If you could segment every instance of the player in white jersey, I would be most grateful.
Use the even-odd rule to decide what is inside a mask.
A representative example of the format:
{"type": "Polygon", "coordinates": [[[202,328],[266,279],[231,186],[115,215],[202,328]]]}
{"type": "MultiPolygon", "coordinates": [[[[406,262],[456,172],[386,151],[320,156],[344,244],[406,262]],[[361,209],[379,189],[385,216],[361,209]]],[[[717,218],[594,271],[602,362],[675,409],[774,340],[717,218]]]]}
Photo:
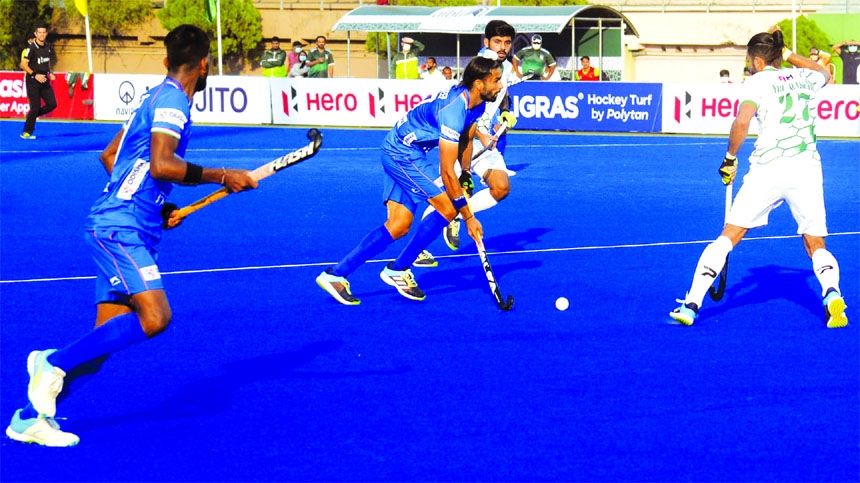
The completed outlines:
{"type": "Polygon", "coordinates": [[[732,184],[737,170],[736,155],[746,138],[750,122],[755,116],[760,124],[760,132],[750,159],[750,168],[736,197],[720,237],[706,247],[698,262],[692,284],[680,306],[670,313],[670,317],[684,325],[693,325],[705,295],[722,269],[729,253],[742,239],[749,229],[766,225],[770,212],[784,202],[789,205],[816,276],[821,286],[827,328],[847,326],[846,306],[839,289],[839,268],[836,258],[824,247],[827,234],[821,163],[814,131],[816,118],[814,101],[816,94],[831,80],[829,71],[815,62],[786,49],[782,32],[778,30],[771,33],[760,33],[752,37],[747,46],[747,60],[753,75],[743,84],[744,92],[737,116],[730,131],[728,150],[719,171],[724,184],[732,184]],[[795,65],[798,69],[779,69],[783,60],[795,65]]]}
{"type": "MultiPolygon", "coordinates": [[[[512,128],[516,123],[516,118],[508,109],[507,87],[514,78],[512,74],[512,64],[507,59],[510,53],[513,39],[516,34],[514,27],[502,20],[491,20],[485,28],[484,46],[477,55],[488,58],[497,59],[502,63],[502,82],[505,86],[494,101],[486,103],[485,111],[477,123],[476,135],[473,141],[473,152],[477,154],[487,146],[492,146],[474,160],[462,160],[462,166],[456,166],[458,177],[470,196],[474,187],[471,172],[475,173],[484,185],[489,187],[478,192],[470,199],[470,206],[473,212],[480,212],[493,207],[510,194],[510,182],[509,177],[515,173],[507,169],[503,156],[507,136],[494,137],[494,131],[503,121],[507,121],[507,127],[512,128]]],[[[462,217],[458,215],[443,231],[444,240],[453,251],[459,249],[459,234],[462,217]]],[[[437,267],[437,262],[429,252],[424,250],[413,265],[417,267],[437,267]]],[[[427,216],[434,208],[429,205],[423,216],[427,216]]],[[[437,178],[436,183],[441,186],[441,178],[437,178]]]]}

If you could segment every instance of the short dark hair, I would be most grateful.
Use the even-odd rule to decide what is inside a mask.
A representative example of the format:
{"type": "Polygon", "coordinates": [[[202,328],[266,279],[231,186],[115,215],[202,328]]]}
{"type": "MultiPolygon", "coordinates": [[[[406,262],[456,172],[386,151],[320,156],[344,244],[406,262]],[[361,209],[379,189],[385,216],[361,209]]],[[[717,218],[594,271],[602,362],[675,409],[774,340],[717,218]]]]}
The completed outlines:
{"type": "Polygon", "coordinates": [[[497,36],[502,37],[509,37],[513,38],[516,34],[515,28],[503,20],[492,20],[486,25],[484,34],[487,39],[497,36]]]}
{"type": "Polygon", "coordinates": [[[429,56],[427,59],[428,63],[431,59],[435,64],[436,62],[436,58],[432,56],[429,56]]]}
{"type": "Polygon", "coordinates": [[[178,71],[182,66],[193,67],[209,55],[210,45],[210,40],[207,34],[201,29],[195,26],[186,24],[178,26],[169,32],[164,41],[167,50],[168,66],[168,71],[173,72],[178,71]]]}
{"type": "Polygon", "coordinates": [[[315,41],[318,41],[320,39],[324,39],[322,40],[327,41],[326,37],[322,35],[320,35],[316,37],[315,41]]]}
{"type": "Polygon", "coordinates": [[[782,55],[782,51],[785,46],[783,32],[780,30],[776,30],[772,33],[764,32],[754,35],[747,44],[747,53],[751,58],[758,57],[764,59],[767,64],[772,66],[782,55]]]}
{"type": "Polygon", "coordinates": [[[279,37],[275,36],[273,36],[271,40],[273,42],[278,42],[279,44],[280,40],[279,37]]]}
{"type": "Polygon", "coordinates": [[[581,60],[589,60],[590,62],[590,57],[586,55],[585,55],[581,57],[581,60]]]}
{"type": "Polygon", "coordinates": [[[460,85],[471,89],[475,81],[479,79],[484,79],[495,69],[501,69],[501,63],[496,59],[490,59],[479,56],[471,59],[463,72],[460,85]]]}
{"type": "Polygon", "coordinates": [[[298,41],[295,41],[292,43],[293,47],[301,47],[303,45],[302,42],[298,41]]]}
{"type": "Polygon", "coordinates": [[[720,70],[719,74],[721,77],[724,76],[729,76],[730,74],[730,73],[727,69],[723,69],[721,70],[720,70]]]}

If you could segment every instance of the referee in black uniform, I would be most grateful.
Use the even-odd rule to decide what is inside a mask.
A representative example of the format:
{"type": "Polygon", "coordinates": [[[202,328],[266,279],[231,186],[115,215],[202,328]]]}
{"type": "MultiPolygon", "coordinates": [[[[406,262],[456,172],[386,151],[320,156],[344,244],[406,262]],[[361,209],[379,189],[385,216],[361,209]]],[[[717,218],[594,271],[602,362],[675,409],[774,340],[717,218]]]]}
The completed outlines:
{"type": "Polygon", "coordinates": [[[46,40],[47,30],[45,26],[38,26],[34,33],[35,41],[30,44],[28,53],[22,60],[20,66],[26,73],[26,86],[30,110],[27,115],[24,129],[20,137],[24,139],[35,139],[33,132],[35,128],[36,119],[40,116],[47,114],[56,108],[57,104],[56,99],[51,83],[56,78],[49,68],[53,50],[46,40]],[[45,105],[40,105],[43,100],[45,105]]]}

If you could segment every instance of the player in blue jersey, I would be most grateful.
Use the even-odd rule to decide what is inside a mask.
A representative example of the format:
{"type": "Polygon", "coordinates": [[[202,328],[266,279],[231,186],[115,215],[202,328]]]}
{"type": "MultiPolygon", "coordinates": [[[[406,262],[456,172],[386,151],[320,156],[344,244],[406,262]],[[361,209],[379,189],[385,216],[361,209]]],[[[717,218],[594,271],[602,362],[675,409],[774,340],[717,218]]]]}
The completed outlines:
{"type": "MultiPolygon", "coordinates": [[[[489,146],[479,158],[463,163],[469,168],[457,173],[461,182],[471,194],[474,184],[472,177],[473,172],[488,189],[478,191],[469,201],[473,213],[477,213],[495,206],[510,193],[510,176],[515,173],[507,169],[503,155],[507,140],[505,133],[496,139],[494,132],[502,122],[506,120],[508,128],[513,128],[517,118],[508,110],[507,87],[515,77],[511,77],[512,65],[507,59],[511,51],[512,41],[516,34],[514,27],[501,20],[491,20],[485,28],[484,45],[477,55],[498,60],[502,66],[502,77],[503,89],[494,101],[485,103],[485,111],[478,122],[472,151],[476,153],[489,146]]],[[[459,236],[461,217],[457,216],[443,230],[444,240],[453,251],[459,249],[459,236]]],[[[423,250],[414,264],[417,267],[433,267],[438,264],[429,251],[423,250]]],[[[429,206],[423,216],[428,216],[434,207],[429,206]]],[[[442,180],[438,179],[436,184],[440,184],[442,180]]]]}
{"type": "Polygon", "coordinates": [[[157,265],[157,249],[164,225],[171,229],[179,224],[171,205],[165,203],[174,183],[193,185],[216,182],[235,192],[258,186],[248,171],[219,168],[204,168],[183,160],[191,129],[190,108],[194,93],[205,89],[209,62],[209,39],[206,33],[194,26],[184,25],[174,29],[165,37],[167,77],[162,83],[144,94],[140,105],[99,157],[111,178],[105,190],[95,203],[87,220],[85,237],[98,267],[96,286],[97,315],[94,330],[64,348],[31,352],[27,360],[29,405],[15,412],[6,434],[13,440],[50,446],[73,446],[80,440],[76,435],[61,430],[55,419],[58,396],[68,394],[73,381],[82,382],[96,371],[110,354],[158,335],[166,329],[171,319],[171,312],[157,265]]]}
{"type": "Polygon", "coordinates": [[[372,231],[339,263],[321,273],[316,280],[317,284],[343,305],[357,305],[360,301],[351,294],[347,277],[368,260],[408,233],[418,204],[427,201],[435,208],[435,212],[422,219],[413,237],[395,260],[383,269],[381,276],[386,283],[395,287],[401,295],[413,300],[423,300],[425,295],[418,286],[409,268],[417,256],[459,212],[465,220],[469,235],[476,239],[482,237],[482,227],[469,208],[455,170],[456,162],[470,159],[476,121],[484,111],[484,103],[494,101],[502,87],[500,65],[497,60],[475,57],[467,65],[460,84],[429,97],[407,113],[388,134],[382,144],[381,162],[385,173],[383,199],[389,213],[386,222],[372,231]],[[439,165],[428,159],[427,153],[438,146],[440,154],[439,165]],[[432,181],[441,170],[443,186],[438,186],[432,181]]]}

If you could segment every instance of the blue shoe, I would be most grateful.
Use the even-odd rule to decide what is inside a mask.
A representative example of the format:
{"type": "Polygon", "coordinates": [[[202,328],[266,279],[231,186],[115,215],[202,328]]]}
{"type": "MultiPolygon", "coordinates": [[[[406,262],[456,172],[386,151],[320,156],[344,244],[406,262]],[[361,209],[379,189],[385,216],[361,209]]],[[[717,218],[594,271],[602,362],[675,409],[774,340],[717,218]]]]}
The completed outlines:
{"type": "Polygon", "coordinates": [[[10,424],[6,430],[6,435],[11,439],[25,443],[34,443],[45,446],[54,447],[65,447],[74,446],[79,443],[79,437],[72,433],[62,431],[54,419],[40,415],[39,417],[30,419],[21,419],[20,414],[21,410],[19,409],[15,413],[10,424]]]}
{"type": "Polygon", "coordinates": [[[394,270],[390,262],[380,274],[381,279],[387,284],[395,287],[400,294],[409,299],[419,301],[424,300],[426,296],[418,286],[412,273],[408,268],[402,271],[394,270]]]}
{"type": "Polygon", "coordinates": [[[827,294],[823,301],[824,309],[825,307],[825,316],[828,328],[841,328],[847,326],[848,320],[844,312],[846,308],[845,301],[837,291],[833,290],[827,294]]]}
{"type": "Polygon", "coordinates": [[[670,317],[681,324],[688,326],[692,326],[698,315],[698,306],[694,303],[682,303],[682,305],[674,310],[669,315],[670,317]]]}
{"type": "Polygon", "coordinates": [[[28,357],[27,368],[30,378],[28,389],[28,397],[35,410],[39,413],[49,418],[53,418],[56,413],[56,399],[63,387],[63,380],[66,374],[63,370],[54,366],[48,362],[47,357],[56,351],[56,348],[43,351],[32,351],[28,357]]]}

